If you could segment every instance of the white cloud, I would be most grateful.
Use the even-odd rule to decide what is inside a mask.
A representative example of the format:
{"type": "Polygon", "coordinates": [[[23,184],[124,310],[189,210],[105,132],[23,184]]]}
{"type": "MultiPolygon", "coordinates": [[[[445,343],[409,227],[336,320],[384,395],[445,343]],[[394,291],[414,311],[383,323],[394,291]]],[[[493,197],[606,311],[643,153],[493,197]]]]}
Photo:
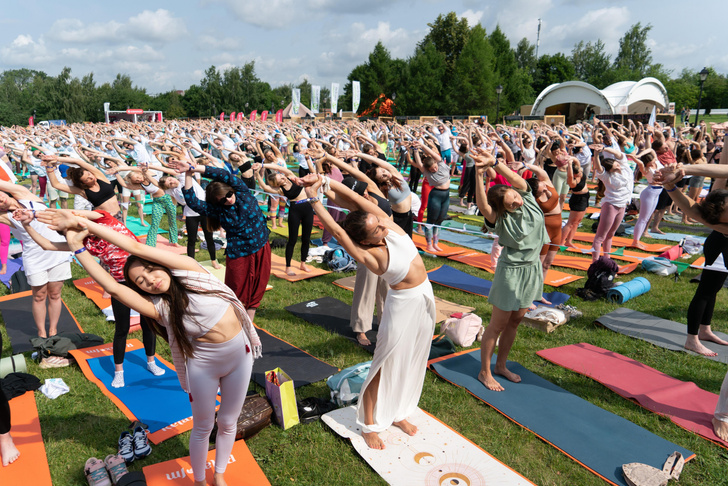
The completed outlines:
{"type": "Polygon", "coordinates": [[[225,37],[221,37],[203,34],[197,38],[197,45],[206,49],[223,50],[238,50],[242,48],[243,42],[241,38],[225,37]]]}
{"type": "Polygon", "coordinates": [[[159,9],[153,12],[146,10],[135,16],[130,18],[128,22],[128,27],[135,38],[151,41],[165,42],[177,39],[188,33],[187,29],[184,21],[180,18],[174,18],[169,10],[159,9]]]}
{"type": "Polygon", "coordinates": [[[183,20],[179,18],[174,18],[168,10],[160,9],[154,12],[146,10],[122,23],[114,21],[84,24],[80,19],[58,19],[52,26],[48,34],[49,38],[60,42],[86,44],[91,43],[101,43],[116,44],[128,42],[130,38],[156,42],[168,42],[179,38],[187,33],[187,29],[183,20]]]}
{"type": "Polygon", "coordinates": [[[58,19],[51,27],[47,35],[50,39],[61,42],[72,43],[94,43],[103,42],[114,43],[118,41],[119,33],[123,27],[121,23],[113,21],[102,23],[92,23],[85,25],[81,20],[75,19],[58,19]]]}
{"type": "Polygon", "coordinates": [[[609,7],[588,12],[575,21],[550,27],[542,33],[542,40],[554,50],[558,50],[567,54],[571,52],[573,45],[581,40],[588,42],[594,42],[599,39],[604,42],[608,53],[615,54],[618,50],[618,42],[626,29],[630,14],[629,7],[609,7]]]}
{"type": "Polygon", "coordinates": [[[468,25],[471,27],[477,25],[481,20],[485,11],[481,11],[483,10],[478,11],[474,11],[471,9],[469,9],[457,16],[460,18],[464,18],[468,21],[468,25]]]}
{"type": "Polygon", "coordinates": [[[42,36],[36,42],[31,35],[24,35],[20,34],[12,41],[8,47],[5,47],[0,50],[0,57],[5,65],[25,66],[43,66],[44,64],[53,60],[54,56],[47,47],[42,36]]]}

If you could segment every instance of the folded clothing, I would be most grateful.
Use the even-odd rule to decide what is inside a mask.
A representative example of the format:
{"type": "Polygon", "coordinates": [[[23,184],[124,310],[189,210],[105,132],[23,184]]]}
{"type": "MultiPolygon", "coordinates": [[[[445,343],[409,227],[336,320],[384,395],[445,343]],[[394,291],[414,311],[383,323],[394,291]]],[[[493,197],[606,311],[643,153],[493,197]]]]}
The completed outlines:
{"type": "Polygon", "coordinates": [[[62,378],[50,378],[45,380],[45,384],[40,387],[40,391],[47,397],[51,399],[54,399],[70,391],[70,388],[65,383],[62,378]]]}

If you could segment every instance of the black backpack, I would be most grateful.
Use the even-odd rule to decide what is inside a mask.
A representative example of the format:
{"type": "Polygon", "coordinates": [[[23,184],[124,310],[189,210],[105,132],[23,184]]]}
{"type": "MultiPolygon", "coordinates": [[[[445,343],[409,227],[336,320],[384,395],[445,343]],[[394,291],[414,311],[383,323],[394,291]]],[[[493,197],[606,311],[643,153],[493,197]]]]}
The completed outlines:
{"type": "Polygon", "coordinates": [[[618,272],[619,268],[616,262],[607,256],[602,256],[591,264],[587,271],[587,281],[582,289],[577,290],[576,295],[585,300],[595,300],[605,296],[608,290],[614,286],[614,280],[618,272]]]}

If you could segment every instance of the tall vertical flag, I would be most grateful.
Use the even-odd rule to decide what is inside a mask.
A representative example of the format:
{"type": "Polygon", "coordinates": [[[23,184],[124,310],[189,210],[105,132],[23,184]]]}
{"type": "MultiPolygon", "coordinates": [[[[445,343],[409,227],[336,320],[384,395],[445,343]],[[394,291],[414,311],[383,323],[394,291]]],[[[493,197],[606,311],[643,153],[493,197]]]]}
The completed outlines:
{"type": "Polygon", "coordinates": [[[257,117],[257,110],[252,110],[250,114],[250,120],[252,121],[256,121],[257,117]]]}
{"type": "Polygon", "coordinates": [[[284,110],[280,109],[276,112],[275,119],[276,123],[282,123],[283,119],[283,111],[284,110]]]}
{"type": "Polygon", "coordinates": [[[261,117],[261,121],[266,121],[268,116],[269,112],[270,111],[266,110],[262,112],[261,117]]]}
{"type": "Polygon", "coordinates": [[[654,104],[652,110],[649,120],[649,125],[650,127],[654,127],[656,122],[656,107],[654,104]]]}
{"type": "Polygon", "coordinates": [[[225,117],[225,112],[221,112],[219,116],[219,120],[222,121],[224,121],[225,117]]]}
{"type": "Polygon", "coordinates": [[[312,85],[311,90],[311,109],[312,113],[319,113],[320,93],[320,86],[312,85]]]}
{"type": "Polygon", "coordinates": [[[230,121],[235,121],[236,113],[237,112],[232,112],[229,117],[230,121]]]}
{"type": "Polygon", "coordinates": [[[352,81],[352,110],[355,114],[357,112],[360,102],[360,81],[352,81]]]}
{"type": "Polygon", "coordinates": [[[300,100],[300,89],[296,88],[292,88],[292,99],[291,114],[294,116],[299,116],[300,100]]]}
{"type": "Polygon", "coordinates": [[[332,83],[330,92],[331,98],[331,112],[336,114],[338,107],[339,87],[339,83],[332,83]]]}

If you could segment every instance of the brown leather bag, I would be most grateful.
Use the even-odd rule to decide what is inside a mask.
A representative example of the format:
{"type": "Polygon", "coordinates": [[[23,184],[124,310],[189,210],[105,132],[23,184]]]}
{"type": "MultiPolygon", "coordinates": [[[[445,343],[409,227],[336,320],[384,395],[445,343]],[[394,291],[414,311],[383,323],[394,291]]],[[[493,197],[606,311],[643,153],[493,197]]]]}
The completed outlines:
{"type": "MultiPolygon", "coordinates": [[[[242,410],[237,422],[237,428],[235,440],[246,439],[254,436],[261,430],[271,424],[271,418],[273,410],[267,398],[254,393],[247,396],[242,410]]],[[[214,442],[217,431],[217,423],[216,423],[209,439],[214,442]]]]}

